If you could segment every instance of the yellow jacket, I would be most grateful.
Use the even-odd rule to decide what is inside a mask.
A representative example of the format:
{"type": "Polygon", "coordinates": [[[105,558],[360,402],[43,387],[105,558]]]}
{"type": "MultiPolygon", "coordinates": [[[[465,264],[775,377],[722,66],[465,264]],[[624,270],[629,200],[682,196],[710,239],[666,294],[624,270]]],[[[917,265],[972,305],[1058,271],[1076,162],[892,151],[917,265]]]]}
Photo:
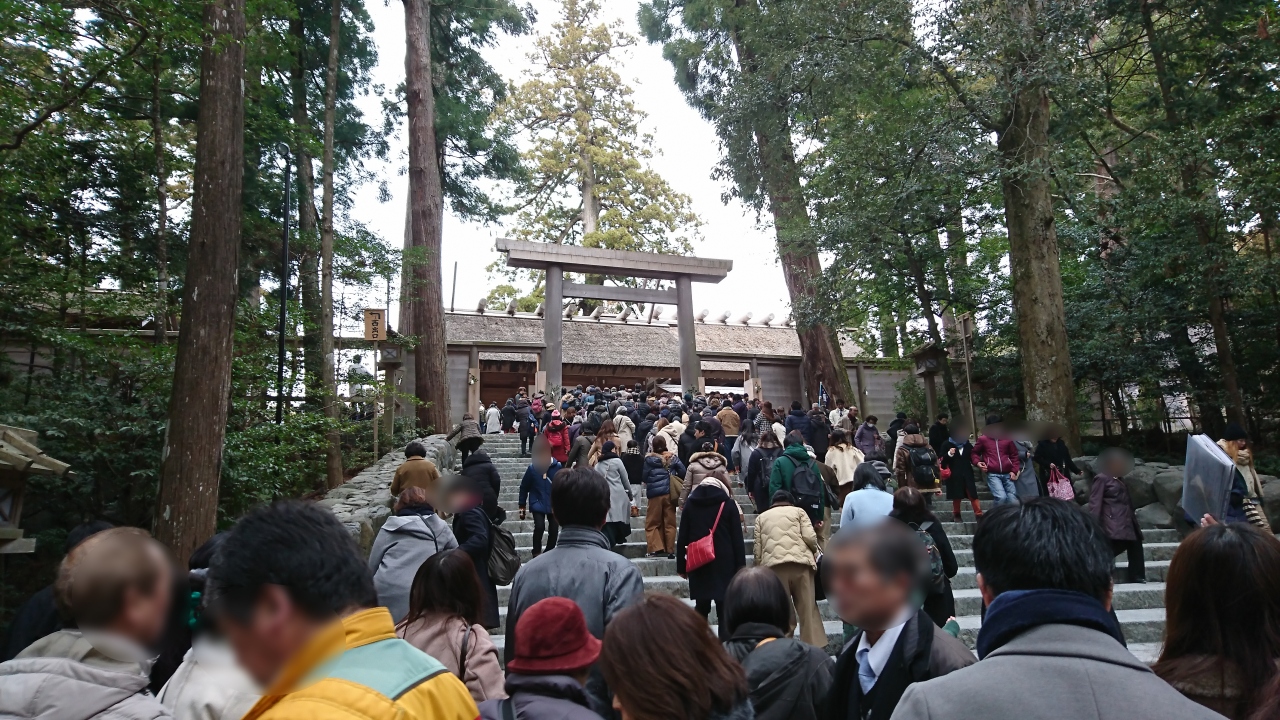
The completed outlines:
{"type": "Polygon", "coordinates": [[[243,720],[477,720],[479,712],[466,687],[440,663],[397,637],[388,609],[380,607],[357,612],[329,625],[294,657],[243,720]]]}

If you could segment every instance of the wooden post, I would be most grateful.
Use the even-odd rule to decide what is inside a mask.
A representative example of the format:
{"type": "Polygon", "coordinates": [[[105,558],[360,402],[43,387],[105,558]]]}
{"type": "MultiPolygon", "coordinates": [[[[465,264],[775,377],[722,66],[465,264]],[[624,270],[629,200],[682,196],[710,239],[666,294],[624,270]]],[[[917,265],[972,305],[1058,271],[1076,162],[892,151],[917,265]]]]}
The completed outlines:
{"type": "MultiPolygon", "coordinates": [[[[386,309],[365,309],[364,314],[364,333],[365,339],[373,343],[374,365],[373,379],[375,386],[372,395],[373,415],[372,419],[373,453],[375,462],[379,455],[378,420],[381,395],[377,388],[380,359],[379,343],[386,335],[386,309]]],[[[393,414],[394,410],[388,411],[393,414]]]]}

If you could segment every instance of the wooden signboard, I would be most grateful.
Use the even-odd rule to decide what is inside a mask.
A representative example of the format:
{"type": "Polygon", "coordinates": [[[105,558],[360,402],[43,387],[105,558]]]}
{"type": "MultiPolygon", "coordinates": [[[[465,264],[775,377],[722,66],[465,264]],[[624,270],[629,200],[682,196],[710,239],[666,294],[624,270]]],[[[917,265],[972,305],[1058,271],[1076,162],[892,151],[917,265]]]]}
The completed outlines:
{"type": "Polygon", "coordinates": [[[364,340],[376,342],[387,339],[386,322],[386,309],[364,309],[364,340]]]}

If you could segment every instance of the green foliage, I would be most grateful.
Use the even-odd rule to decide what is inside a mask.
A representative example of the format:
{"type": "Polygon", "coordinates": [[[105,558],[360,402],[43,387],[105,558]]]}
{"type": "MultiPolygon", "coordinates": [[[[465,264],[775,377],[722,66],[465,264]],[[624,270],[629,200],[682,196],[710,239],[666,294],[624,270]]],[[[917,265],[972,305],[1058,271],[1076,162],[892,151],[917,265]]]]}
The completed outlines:
{"type": "Polygon", "coordinates": [[[917,419],[923,422],[922,418],[928,418],[926,394],[923,385],[914,377],[908,376],[894,384],[895,396],[893,408],[895,412],[905,412],[909,418],[917,419]]]}
{"type": "Polygon", "coordinates": [[[648,165],[654,154],[652,137],[640,130],[645,114],[633,103],[633,91],[614,68],[617,53],[636,41],[614,25],[598,22],[599,4],[596,0],[563,0],[560,15],[550,35],[539,37],[524,82],[514,88],[499,108],[500,125],[528,141],[528,150],[522,154],[527,174],[516,186],[516,236],[530,240],[645,252],[688,253],[700,223],[687,196],[677,192],[648,165]]]}
{"type": "Polygon", "coordinates": [[[794,312],[848,329],[864,347],[880,346],[888,354],[929,339],[955,344],[945,325],[949,311],[974,313],[977,321],[975,376],[980,405],[1018,415],[1024,405],[1018,317],[1013,309],[1006,221],[1008,182],[1028,177],[1048,177],[1058,235],[1066,332],[1078,397],[1094,398],[1084,417],[1098,417],[1097,396],[1104,395],[1129,426],[1159,429],[1167,401],[1187,396],[1202,425],[1219,433],[1237,386],[1250,430],[1272,441],[1280,425],[1280,285],[1275,246],[1280,219],[1276,153],[1280,47],[1267,26],[1276,9],[1273,1],[1136,3],[1113,0],[1042,0],[1030,3],[967,0],[939,5],[913,5],[896,0],[830,3],[807,0],[650,0],[642,4],[639,20],[646,39],[661,46],[689,103],[715,124],[722,146],[721,172],[741,200],[764,210],[768,181],[757,139],[781,128],[796,141],[812,231],[796,241],[816,243],[827,267],[814,301],[794,312]],[[997,143],[1013,121],[1017,99],[1043,90],[1052,105],[1046,159],[1023,164],[997,143]]]}

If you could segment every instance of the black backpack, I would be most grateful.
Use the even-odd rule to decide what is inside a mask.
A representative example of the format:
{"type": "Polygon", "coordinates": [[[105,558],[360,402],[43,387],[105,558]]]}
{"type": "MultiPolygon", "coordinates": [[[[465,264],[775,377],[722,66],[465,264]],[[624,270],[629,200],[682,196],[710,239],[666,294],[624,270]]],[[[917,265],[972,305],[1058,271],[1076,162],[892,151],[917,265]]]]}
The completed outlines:
{"type": "Polygon", "coordinates": [[[918,488],[928,489],[934,487],[937,481],[937,471],[935,464],[937,457],[933,449],[927,445],[923,446],[908,446],[908,455],[913,480],[918,488]]]}
{"type": "Polygon", "coordinates": [[[933,521],[926,521],[920,525],[910,524],[923,548],[927,561],[924,567],[926,586],[930,592],[944,592],[946,581],[945,566],[941,557],[940,551],[933,537],[927,530],[933,525],[933,521]]]}
{"type": "Polygon", "coordinates": [[[799,465],[792,457],[783,455],[793,464],[794,468],[789,489],[795,498],[797,506],[805,510],[812,522],[820,522],[824,519],[823,506],[823,499],[825,492],[825,485],[819,473],[811,462],[799,465]]]}

